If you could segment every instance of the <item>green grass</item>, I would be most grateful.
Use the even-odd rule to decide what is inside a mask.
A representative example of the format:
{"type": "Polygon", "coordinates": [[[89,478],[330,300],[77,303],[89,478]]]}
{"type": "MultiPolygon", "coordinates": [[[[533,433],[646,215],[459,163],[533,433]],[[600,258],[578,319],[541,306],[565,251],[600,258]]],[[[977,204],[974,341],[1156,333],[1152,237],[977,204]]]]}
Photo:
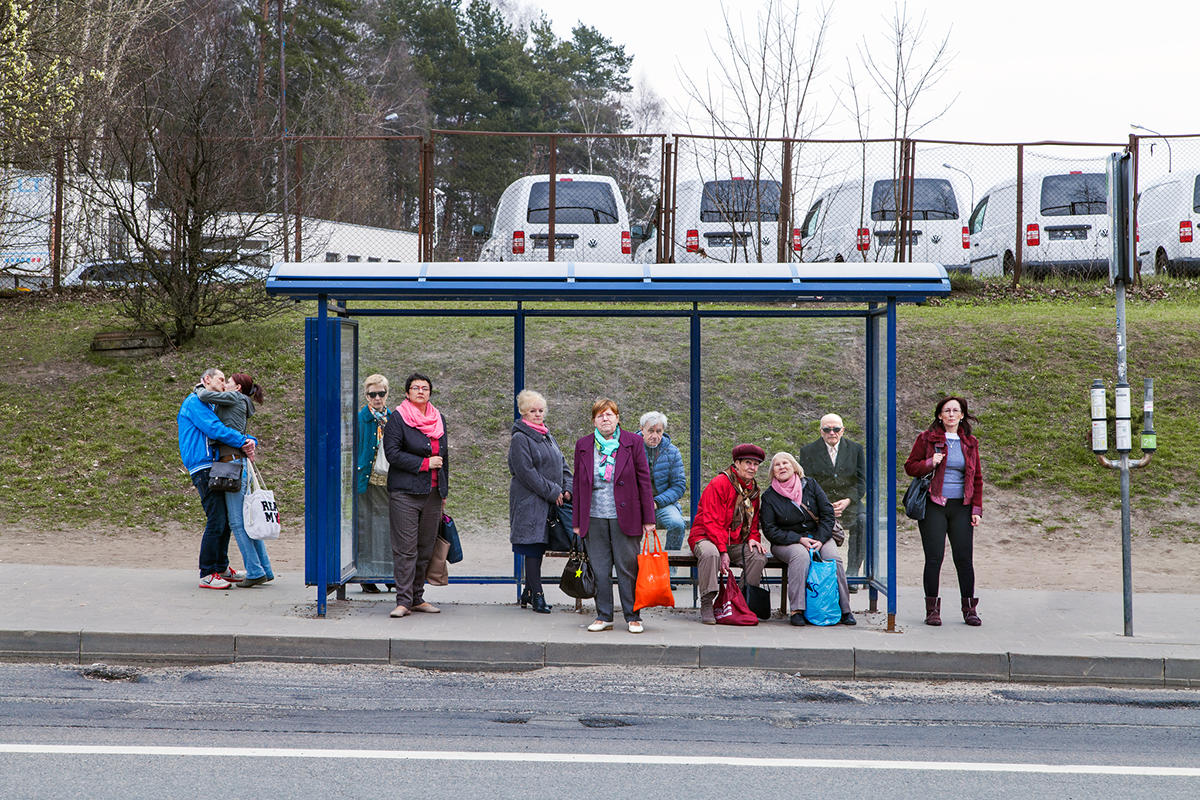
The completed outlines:
{"type": "MultiPolygon", "coordinates": [[[[192,345],[156,358],[125,364],[96,358],[88,348],[95,332],[125,327],[102,292],[0,300],[0,358],[7,367],[0,388],[0,521],[40,526],[197,524],[202,516],[194,490],[179,462],[174,422],[178,406],[205,366],[250,372],[268,393],[250,427],[261,440],[263,476],[297,520],[303,507],[304,389],[303,318],[314,310],[306,303],[275,319],[203,330],[192,345]]],[[[1098,376],[1112,386],[1116,366],[1113,297],[1101,283],[1045,282],[1011,293],[1004,284],[957,280],[955,296],[923,306],[899,310],[898,450],[901,463],[941,393],[963,394],[979,418],[985,478],[999,487],[1069,493],[1094,507],[1110,506],[1118,494],[1116,477],[1098,466],[1084,442],[1089,426],[1088,386],[1098,376]]],[[[703,322],[702,471],[707,477],[725,466],[731,445],[746,440],[793,453],[816,436],[820,414],[835,409],[846,419],[851,439],[864,436],[862,322],[830,319],[714,319],[703,322]]],[[[447,415],[453,456],[452,503],[458,517],[503,523],[507,516],[507,446],[512,418],[512,327],[508,318],[395,317],[360,319],[360,379],[373,371],[389,376],[397,403],[405,375],[418,370],[434,378],[434,402],[447,415]]],[[[589,430],[588,409],[599,395],[617,399],[628,429],[646,409],[663,410],[690,472],[689,325],[686,319],[528,318],[526,384],[547,394],[550,425],[565,449],[589,430]]],[[[1151,282],[1128,301],[1129,373],[1139,431],[1141,379],[1154,376],[1159,450],[1150,468],[1137,472],[1135,499],[1140,505],[1193,502],[1200,493],[1200,288],[1193,281],[1151,282]]],[[[1039,508],[1036,523],[1053,532],[1069,521],[1039,508]]],[[[1163,532],[1195,538],[1200,535],[1190,528],[1163,532]]]]}

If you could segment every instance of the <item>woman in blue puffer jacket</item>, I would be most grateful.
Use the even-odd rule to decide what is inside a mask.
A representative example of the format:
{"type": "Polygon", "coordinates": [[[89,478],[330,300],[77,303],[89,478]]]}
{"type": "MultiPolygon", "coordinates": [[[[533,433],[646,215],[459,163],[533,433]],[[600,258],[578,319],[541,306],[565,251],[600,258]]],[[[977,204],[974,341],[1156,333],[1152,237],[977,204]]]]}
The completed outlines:
{"type": "Polygon", "coordinates": [[[678,502],[686,490],[686,478],[681,453],[665,433],[668,420],[664,413],[651,411],[643,414],[639,421],[640,433],[643,438],[651,474],[654,496],[656,524],[667,531],[665,546],[666,550],[678,550],[682,548],[686,527],[678,502]]]}

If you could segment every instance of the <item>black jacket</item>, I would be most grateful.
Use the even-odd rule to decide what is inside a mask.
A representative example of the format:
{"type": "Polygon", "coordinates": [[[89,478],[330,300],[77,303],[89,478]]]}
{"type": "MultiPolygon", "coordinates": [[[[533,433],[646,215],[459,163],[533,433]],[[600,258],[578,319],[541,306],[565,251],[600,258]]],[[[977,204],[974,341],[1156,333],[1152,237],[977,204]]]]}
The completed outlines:
{"type": "MultiPolygon", "coordinates": [[[[418,430],[405,424],[400,413],[391,413],[384,430],[383,443],[384,451],[389,464],[387,487],[389,491],[398,491],[406,494],[427,495],[432,489],[432,478],[430,470],[420,471],[425,459],[433,455],[430,439],[418,430]]],[[[449,476],[448,437],[446,420],[442,414],[443,434],[439,441],[439,454],[443,460],[443,465],[438,473],[438,489],[443,498],[448,497],[449,476]]]]}
{"type": "Polygon", "coordinates": [[[769,487],[761,496],[760,529],[768,541],[776,545],[789,545],[798,543],[801,537],[808,537],[819,541],[823,544],[831,538],[834,524],[834,513],[833,506],[820,486],[812,478],[804,477],[803,481],[802,504],[816,516],[819,523],[798,507],[790,500],[769,487]]]}
{"type": "Polygon", "coordinates": [[[802,447],[798,455],[798,459],[807,477],[814,479],[825,492],[827,497],[837,500],[849,498],[852,502],[843,513],[844,524],[852,525],[858,511],[862,509],[866,488],[866,463],[865,452],[861,444],[849,440],[843,437],[839,443],[837,465],[831,464],[826,443],[820,438],[802,447]]]}

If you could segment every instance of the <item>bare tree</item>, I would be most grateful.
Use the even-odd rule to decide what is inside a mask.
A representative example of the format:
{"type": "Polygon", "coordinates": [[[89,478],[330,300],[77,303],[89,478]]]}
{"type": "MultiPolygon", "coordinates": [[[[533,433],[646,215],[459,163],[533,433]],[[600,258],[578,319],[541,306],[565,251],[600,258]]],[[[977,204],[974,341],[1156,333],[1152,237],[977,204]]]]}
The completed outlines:
{"type": "Polygon", "coordinates": [[[940,39],[925,47],[928,24],[925,15],[914,21],[907,13],[907,3],[896,5],[886,35],[891,50],[889,59],[874,55],[865,40],[860,47],[860,55],[868,76],[891,110],[893,143],[892,163],[895,213],[897,231],[893,259],[902,262],[905,245],[910,242],[906,232],[912,223],[906,216],[904,193],[905,187],[901,179],[910,137],[941,117],[949,110],[957,95],[939,111],[927,117],[917,118],[914,110],[922,95],[933,89],[945,75],[955,55],[949,50],[950,30],[940,39]]]}
{"type": "MultiPolygon", "coordinates": [[[[698,128],[714,138],[704,145],[697,141],[688,160],[699,175],[715,177],[736,175],[753,178],[755,190],[749,200],[757,211],[784,200],[787,208],[793,208],[796,189],[783,199],[777,191],[763,191],[763,182],[783,178],[790,184],[791,176],[783,177],[784,163],[790,157],[799,160],[799,151],[790,140],[811,138],[830,118],[816,103],[817,83],[823,73],[826,37],[832,14],[832,5],[818,6],[811,19],[806,18],[799,2],[767,0],[757,14],[753,29],[748,30],[741,16],[734,17],[729,7],[722,6],[723,31],[719,42],[709,41],[716,65],[714,71],[706,74],[703,84],[682,75],[685,92],[699,112],[685,115],[693,132],[698,128]],[[789,140],[782,144],[769,139],[789,140]]],[[[771,214],[756,213],[758,229],[742,243],[743,257],[774,260],[763,248],[770,236],[763,236],[762,220],[771,214]]],[[[728,216],[732,226],[739,211],[731,208],[728,216]]],[[[735,192],[738,204],[745,205],[746,199],[735,192]]],[[[711,198],[721,206],[723,198],[711,198]]]]}
{"type": "Polygon", "coordinates": [[[168,17],[159,17],[144,32],[152,40],[131,70],[105,129],[105,156],[85,161],[86,176],[129,243],[123,254],[131,274],[141,276],[118,295],[124,312],[142,326],[162,331],[181,344],[191,340],[199,328],[278,313],[284,306],[266,296],[262,280],[271,250],[277,252],[279,220],[263,206],[271,176],[260,156],[271,141],[254,133],[253,84],[235,73],[235,51],[239,44],[240,8],[217,0],[192,0],[168,17]]]}

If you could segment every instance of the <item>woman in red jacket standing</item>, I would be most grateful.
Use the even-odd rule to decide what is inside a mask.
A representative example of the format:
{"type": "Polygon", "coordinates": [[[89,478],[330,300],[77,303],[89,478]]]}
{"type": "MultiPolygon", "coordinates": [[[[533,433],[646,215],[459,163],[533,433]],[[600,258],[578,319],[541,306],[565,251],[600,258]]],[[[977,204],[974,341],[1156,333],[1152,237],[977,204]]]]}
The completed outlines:
{"type": "Polygon", "coordinates": [[[948,537],[959,582],[964,620],[970,626],[982,625],[976,610],[975,581],[973,565],[973,532],[982,516],[982,480],[977,439],[972,434],[971,422],[979,422],[969,411],[967,401],[962,397],[950,396],[942,399],[936,406],[934,420],[927,430],[919,435],[905,464],[905,472],[914,478],[933,473],[924,519],[918,522],[925,556],[923,581],[926,599],[926,625],[941,626],[939,587],[939,578],[948,537]]]}

